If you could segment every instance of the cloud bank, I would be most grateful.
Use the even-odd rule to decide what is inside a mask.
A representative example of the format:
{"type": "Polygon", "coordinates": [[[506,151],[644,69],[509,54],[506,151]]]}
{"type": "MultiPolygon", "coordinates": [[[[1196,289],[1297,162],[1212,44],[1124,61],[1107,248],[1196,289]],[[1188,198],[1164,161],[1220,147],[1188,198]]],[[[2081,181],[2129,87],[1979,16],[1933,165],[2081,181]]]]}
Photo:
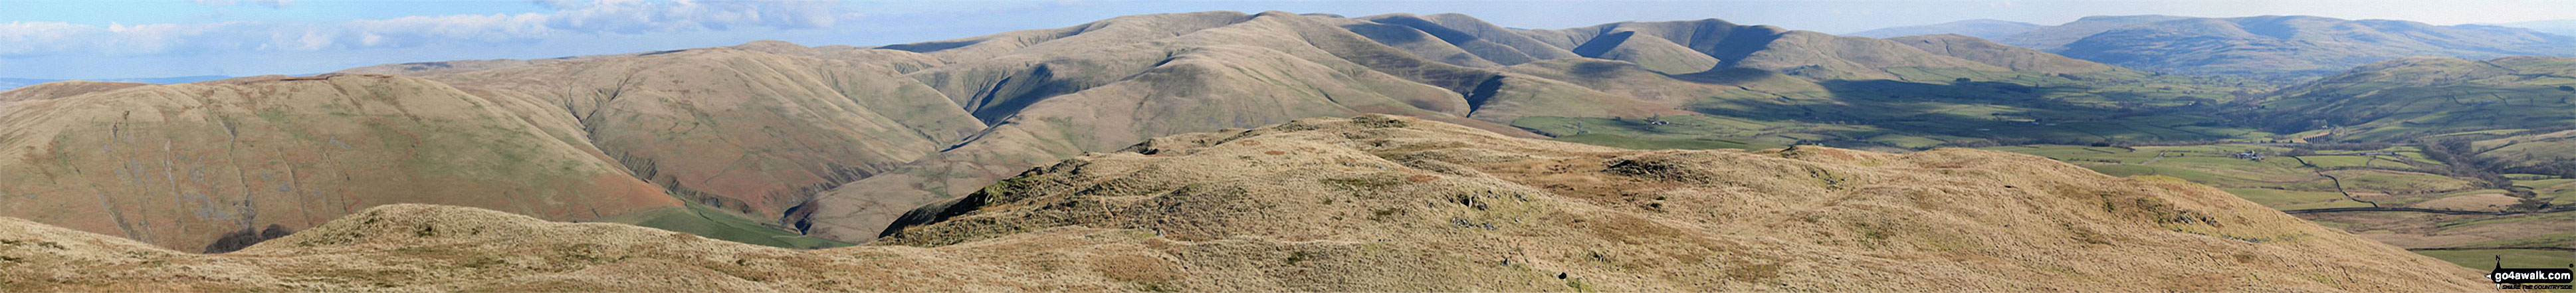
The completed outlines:
{"type": "MultiPolygon", "coordinates": [[[[339,49],[413,47],[433,44],[470,43],[528,43],[565,35],[634,34],[749,28],[797,29],[827,28],[859,15],[844,8],[837,0],[762,0],[758,1],[690,0],[654,1],[636,0],[536,0],[535,4],[552,10],[544,13],[419,16],[326,23],[227,22],[98,26],[60,22],[0,22],[0,57],[28,57],[58,55],[93,55],[122,56],[232,52],[311,51],[339,49]]],[[[199,0],[200,4],[225,5],[244,3],[275,7],[290,5],[290,0],[243,1],[199,0]]]]}

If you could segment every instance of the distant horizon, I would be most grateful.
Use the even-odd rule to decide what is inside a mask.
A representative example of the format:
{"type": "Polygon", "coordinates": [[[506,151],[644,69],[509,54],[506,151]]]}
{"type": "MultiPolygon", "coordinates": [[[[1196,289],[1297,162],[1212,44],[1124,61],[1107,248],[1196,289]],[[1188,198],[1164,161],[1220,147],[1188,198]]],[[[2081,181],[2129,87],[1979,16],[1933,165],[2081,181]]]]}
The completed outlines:
{"type": "MultiPolygon", "coordinates": [[[[2347,20],[2382,20],[2409,21],[2434,25],[2447,26],[2470,25],[2483,25],[2513,27],[2517,24],[2529,23],[2560,22],[2576,23],[2576,18],[2502,22],[2468,23],[2438,23],[2399,19],[2369,18],[2347,18],[2313,15],[2279,14],[2232,16],[2204,16],[2161,14],[2129,14],[2125,15],[2097,15],[2085,17],[2153,16],[2165,16],[2199,18],[2232,18],[2278,16],[2303,16],[2320,17],[2347,20]]],[[[1847,34],[1879,29],[1902,27],[1932,25],[1981,20],[2000,21],[2041,25],[2047,26],[2060,25],[2074,21],[2074,20],[2051,22],[2028,21],[1990,18],[1969,18],[1938,22],[1892,26],[1840,32],[1826,32],[1837,34],[1847,34]]]]}
{"type": "Polygon", "coordinates": [[[1212,11],[1326,13],[1353,17],[1393,13],[1431,14],[1460,13],[1512,28],[1558,29],[1624,21],[1725,20],[1734,23],[1841,34],[1884,28],[1984,19],[2055,25],[2091,15],[2163,15],[2218,18],[2270,15],[2300,15],[2350,19],[2392,19],[2440,25],[2489,24],[2566,19],[2576,15],[2576,5],[2540,0],[2369,1],[2277,0],[2237,1],[1980,0],[1732,1],[1219,1],[1007,0],[932,2],[873,1],[501,0],[375,1],[343,0],[268,0],[112,1],[105,4],[131,9],[96,9],[100,2],[63,0],[0,0],[0,78],[64,80],[320,73],[378,64],[479,59],[531,59],[735,45],[758,40],[781,40],[809,46],[834,45],[873,46],[971,37],[1011,31],[1063,27],[1126,15],[1212,11]]]}

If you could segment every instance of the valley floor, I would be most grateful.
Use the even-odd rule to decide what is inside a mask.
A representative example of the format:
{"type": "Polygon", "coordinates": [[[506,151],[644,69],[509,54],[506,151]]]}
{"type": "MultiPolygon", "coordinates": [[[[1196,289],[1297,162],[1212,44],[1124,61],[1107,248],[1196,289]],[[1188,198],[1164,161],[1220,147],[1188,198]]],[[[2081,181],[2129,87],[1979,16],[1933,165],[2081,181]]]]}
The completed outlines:
{"type": "Polygon", "coordinates": [[[2422,147],[2398,145],[2207,144],[2199,145],[2100,147],[2061,145],[2029,145],[1983,148],[2045,156],[2116,176],[2145,176],[2178,179],[2217,187],[2251,201],[2321,224],[2468,267],[2482,269],[2496,265],[2491,256],[2502,256],[2507,267],[2563,267],[2576,260],[2576,208],[2576,179],[2534,174],[2504,174],[2496,181],[2454,172],[2447,162],[2433,160],[2422,147]]]}

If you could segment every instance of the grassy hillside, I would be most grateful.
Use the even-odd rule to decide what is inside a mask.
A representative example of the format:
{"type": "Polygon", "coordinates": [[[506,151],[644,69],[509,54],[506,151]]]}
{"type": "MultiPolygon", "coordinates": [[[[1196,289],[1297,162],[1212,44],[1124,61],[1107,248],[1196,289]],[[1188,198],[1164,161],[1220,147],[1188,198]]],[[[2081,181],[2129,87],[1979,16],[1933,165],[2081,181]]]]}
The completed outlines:
{"type": "Polygon", "coordinates": [[[277,227],[280,232],[305,228],[376,204],[429,203],[483,207],[557,220],[583,220],[680,205],[679,201],[558,132],[545,122],[525,119],[512,101],[488,99],[428,79],[374,75],[344,75],[306,78],[258,77],[197,84],[100,87],[91,92],[32,95],[30,91],[50,91],[42,86],[1,94],[19,100],[0,110],[0,155],[0,174],[0,210],[2,214],[119,236],[182,250],[223,252],[257,240],[260,231],[277,227]]]}
{"type": "Polygon", "coordinates": [[[1916,82],[1881,80],[1815,82],[1758,71],[1717,72],[1670,77],[1648,73],[1607,73],[1633,69],[1598,66],[1535,67],[1528,65],[1514,67],[1543,76],[1577,75],[1559,70],[1582,70],[1601,80],[1574,78],[1579,83],[1620,93],[1680,100],[1676,107],[1691,113],[1681,115],[1606,117],[1531,117],[1514,120],[1513,126],[1552,136],[1603,133],[1645,138],[1704,138],[1780,144],[1818,144],[1852,148],[1917,149],[1946,146],[1982,146],[2035,143],[2086,144],[2097,142],[2191,141],[2229,140],[2268,141],[2275,136],[2213,115],[2221,109],[2220,102],[2251,91],[2211,79],[2138,75],[2132,79],[2094,78],[2084,76],[1917,69],[1891,71],[1930,76],[1971,76],[1967,82],[1916,82]]]}
{"type": "Polygon", "coordinates": [[[0,276],[46,276],[0,283],[7,291],[108,291],[127,288],[191,291],[872,291],[942,288],[976,291],[1845,291],[2094,288],[2106,290],[2260,291],[2472,291],[2487,286],[2473,271],[2294,219],[2199,185],[2104,176],[2041,158],[1997,152],[1953,149],[1899,155],[1813,147],[1768,151],[1637,151],[1513,137],[1430,120],[1373,115],[1347,119],[1303,119],[1278,126],[1166,137],[1121,152],[1088,154],[1024,173],[929,213],[879,245],[810,250],[768,248],[620,224],[555,222],[479,208],[403,204],[378,206],[231,254],[181,254],[125,239],[0,217],[0,276]]]}
{"type": "Polygon", "coordinates": [[[2313,141],[2414,142],[2438,144],[2476,161],[2471,163],[2503,173],[2534,173],[2576,176],[2576,162],[2562,154],[2576,150],[2576,144],[2567,143],[2569,124],[2576,122],[2576,60],[2576,58],[2534,57],[2510,57],[2481,61],[2441,58],[2415,58],[2377,63],[2307,85],[2290,88],[2257,104],[2263,109],[2244,111],[2246,115],[2278,132],[2313,132],[2313,141]]]}
{"type": "MultiPolygon", "coordinates": [[[[2035,157],[1955,149],[1899,155],[1811,147],[1766,151],[1631,151],[1514,139],[1409,119],[1362,118],[1302,120],[1271,128],[1166,137],[1114,154],[1089,155],[1033,170],[960,200],[920,210],[884,242],[932,247],[958,246],[1067,227],[1139,227],[1173,239],[1305,239],[1322,243],[1350,241],[1388,249],[1449,243],[1501,243],[1465,259],[1498,258],[1546,275],[1570,262],[1586,267],[1618,270],[1634,278],[1579,278],[1604,272],[1568,271],[1580,288],[1606,290],[1766,288],[1732,285],[1746,277],[1719,277],[1713,285],[1662,285],[1668,280],[1709,280],[1685,276],[1703,255],[1741,255],[1707,260],[1730,264],[1735,259],[1770,259],[1752,251],[1876,251],[1839,262],[1847,270],[1880,271],[1879,258],[1922,258],[1877,273],[1908,276],[1890,280],[1951,279],[1951,263],[1974,267],[1982,263],[1943,260],[1956,255],[2077,253],[2088,259],[2125,259],[2115,251],[2154,251],[2135,241],[2174,235],[2178,243],[2223,239],[2224,247],[2349,243],[2378,246],[2343,234],[2301,234],[2275,224],[2309,225],[2203,187],[2106,177],[2035,157]],[[2227,222],[2223,228],[2127,217],[2145,214],[2203,216],[2227,222]],[[2082,245],[2089,249],[2018,250],[2016,246],[2082,245]],[[1997,174],[2004,182],[1941,174],[1997,174]],[[1944,208],[1958,206],[2018,211],[1994,213],[1944,208]],[[1943,188],[1911,187],[1909,182],[1946,182],[1943,188]],[[2126,225],[2157,231],[2146,235],[2121,232],[2126,225]],[[1617,235],[1625,241],[1594,241],[1587,235],[1617,235]],[[2086,184],[2108,184],[2143,189],[2096,189],[2086,184]],[[1412,165],[1453,171],[1412,172],[1412,165]],[[1693,186],[1742,186],[1738,189],[1700,189],[1693,186]],[[2109,190],[2152,190],[2145,193],[2103,193],[2109,190]],[[1765,210],[1815,210],[1781,215],[1765,210]],[[1992,223],[2034,224],[2009,229],[1992,223]],[[1924,167],[1958,172],[1919,172],[1924,167]]],[[[1290,264],[1389,257],[1374,247],[1355,251],[1329,250],[1291,259],[1290,264]]],[[[2041,273],[2019,262],[2065,263],[2033,258],[1996,259],[1993,274],[2041,273]]],[[[1958,286],[1936,282],[1893,281],[1829,287],[1865,291],[1874,286],[1958,286]]],[[[2119,269],[2102,266],[2056,266],[2083,274],[2100,274],[2119,269]]],[[[2380,249],[2391,260],[2430,259],[2388,248],[2380,249]]],[[[2234,287],[2233,281],[2196,280],[2203,289],[2234,287]]],[[[2150,267],[2170,264],[2157,260],[2112,261],[2150,267]]],[[[1805,261],[1786,261],[1781,272],[1802,271],[1805,261]]],[[[2263,263],[2222,261],[2194,265],[2263,263]]]]}

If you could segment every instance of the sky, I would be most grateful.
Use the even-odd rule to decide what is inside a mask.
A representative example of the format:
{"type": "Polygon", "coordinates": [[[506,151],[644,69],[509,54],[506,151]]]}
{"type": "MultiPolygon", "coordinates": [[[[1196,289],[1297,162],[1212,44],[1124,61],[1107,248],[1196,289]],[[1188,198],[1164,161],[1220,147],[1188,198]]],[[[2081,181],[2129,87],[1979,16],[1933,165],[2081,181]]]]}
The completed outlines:
{"type": "Polygon", "coordinates": [[[782,40],[807,45],[882,45],[961,38],[1014,30],[1063,27],[1124,15],[1221,10],[1253,12],[1280,11],[1358,16],[1392,13],[1464,13],[1510,28],[1566,28],[1621,21],[1719,19],[1833,33],[1984,18],[2054,25],[2086,16],[2155,14],[2210,17],[2307,15],[2354,19],[2398,19],[2438,24],[2499,23],[2576,18],[2576,0],[1810,0],[1612,1],[1308,0],[1250,1],[1028,0],[889,1],[877,0],[93,0],[0,0],[0,78],[97,79],[215,75],[315,74],[374,64],[472,59],[542,58],[734,45],[755,40],[782,40]]]}

